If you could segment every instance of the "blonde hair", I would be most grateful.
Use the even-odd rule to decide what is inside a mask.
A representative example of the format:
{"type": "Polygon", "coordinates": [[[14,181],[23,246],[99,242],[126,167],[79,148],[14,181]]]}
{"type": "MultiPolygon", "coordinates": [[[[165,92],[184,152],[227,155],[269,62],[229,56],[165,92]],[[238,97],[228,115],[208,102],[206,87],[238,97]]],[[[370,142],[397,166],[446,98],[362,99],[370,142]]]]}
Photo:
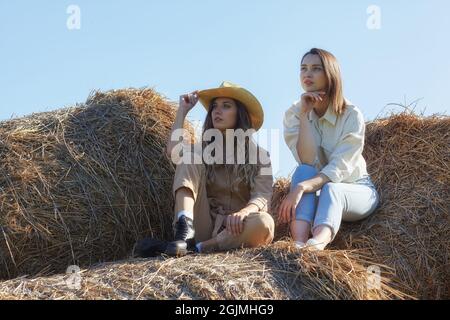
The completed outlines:
{"type": "Polygon", "coordinates": [[[336,114],[340,115],[345,111],[346,104],[343,93],[343,84],[342,80],[340,67],[338,62],[335,56],[329,52],[325,50],[316,48],[312,48],[311,50],[304,54],[301,60],[302,64],[305,57],[310,54],[314,55],[318,55],[322,63],[327,81],[328,85],[326,93],[333,107],[336,114]]]}

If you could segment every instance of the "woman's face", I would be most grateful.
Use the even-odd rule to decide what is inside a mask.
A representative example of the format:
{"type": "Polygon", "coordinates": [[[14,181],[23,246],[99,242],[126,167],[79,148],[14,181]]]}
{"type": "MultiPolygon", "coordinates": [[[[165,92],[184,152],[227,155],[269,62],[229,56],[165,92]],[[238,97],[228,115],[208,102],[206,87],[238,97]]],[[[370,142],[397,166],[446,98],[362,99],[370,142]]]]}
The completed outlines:
{"type": "Polygon", "coordinates": [[[237,121],[238,108],[234,100],[230,98],[216,98],[212,105],[212,110],[211,115],[212,117],[213,127],[222,131],[223,133],[227,129],[234,129],[236,125],[237,121]]]}
{"type": "Polygon", "coordinates": [[[305,92],[322,91],[326,91],[327,87],[327,81],[323,66],[319,56],[315,54],[309,54],[305,56],[302,62],[301,67],[300,77],[301,85],[305,92]]]}

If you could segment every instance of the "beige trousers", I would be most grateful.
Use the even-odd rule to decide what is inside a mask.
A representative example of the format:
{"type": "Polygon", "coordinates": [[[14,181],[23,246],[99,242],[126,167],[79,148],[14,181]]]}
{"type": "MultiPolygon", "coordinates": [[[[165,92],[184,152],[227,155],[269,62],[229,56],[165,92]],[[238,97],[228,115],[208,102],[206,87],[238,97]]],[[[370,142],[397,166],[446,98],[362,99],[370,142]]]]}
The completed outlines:
{"type": "MultiPolygon", "coordinates": [[[[272,217],[269,213],[260,211],[250,213],[244,221],[244,227],[242,232],[238,236],[233,235],[224,227],[226,222],[226,214],[221,214],[211,209],[207,195],[205,166],[202,164],[183,164],[177,165],[173,185],[173,193],[174,197],[177,190],[182,187],[186,187],[192,191],[194,199],[194,221],[195,239],[196,243],[205,242],[212,246],[204,251],[224,251],[237,248],[246,247],[256,247],[270,244],[274,236],[274,221],[272,217]]],[[[177,219],[175,211],[174,226],[177,219]]],[[[246,206],[246,204],[242,204],[242,208],[246,206]]]]}

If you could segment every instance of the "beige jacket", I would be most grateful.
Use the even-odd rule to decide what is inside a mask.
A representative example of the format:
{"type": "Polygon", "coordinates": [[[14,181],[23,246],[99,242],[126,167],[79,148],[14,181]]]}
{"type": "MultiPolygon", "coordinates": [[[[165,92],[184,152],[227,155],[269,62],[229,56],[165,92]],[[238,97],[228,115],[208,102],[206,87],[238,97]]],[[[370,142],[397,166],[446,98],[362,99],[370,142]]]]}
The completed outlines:
{"type": "MultiPolygon", "coordinates": [[[[365,124],[362,112],[354,105],[346,99],[347,105],[343,114],[338,116],[330,105],[325,113],[320,119],[317,115],[314,110],[309,111],[308,118],[312,126],[313,133],[317,148],[317,155],[314,164],[318,171],[324,174],[333,182],[337,183],[342,182],[351,183],[367,175],[366,162],[362,155],[364,145],[365,129],[365,124]]],[[[293,154],[297,162],[301,165],[296,148],[300,125],[300,101],[296,101],[286,112],[284,118],[284,138],[287,145],[293,154]]]]}
{"type": "MultiPolygon", "coordinates": [[[[226,215],[236,212],[250,204],[255,204],[260,211],[268,212],[270,207],[270,202],[273,191],[273,181],[272,168],[268,151],[259,146],[260,154],[264,153],[269,163],[262,165],[258,175],[255,178],[254,185],[250,186],[242,181],[236,185],[234,190],[231,183],[237,179],[232,169],[233,165],[224,164],[215,166],[213,181],[207,181],[207,192],[212,211],[216,211],[217,213],[226,215]]],[[[202,156],[201,141],[194,144],[185,144],[193,155],[201,160],[202,156]]],[[[173,162],[182,161],[182,153],[173,156],[173,162]]],[[[256,144],[251,139],[250,142],[256,150],[256,144]]],[[[188,157],[193,161],[194,159],[192,155],[188,157]]]]}

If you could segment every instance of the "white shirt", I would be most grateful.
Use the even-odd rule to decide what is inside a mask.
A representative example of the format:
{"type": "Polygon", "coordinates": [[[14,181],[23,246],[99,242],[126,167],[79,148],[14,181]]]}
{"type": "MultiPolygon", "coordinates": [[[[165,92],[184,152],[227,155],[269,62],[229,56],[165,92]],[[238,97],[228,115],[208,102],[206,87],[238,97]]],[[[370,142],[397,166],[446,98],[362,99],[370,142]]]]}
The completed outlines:
{"type": "MultiPolygon", "coordinates": [[[[365,123],[362,112],[348,100],[345,100],[347,105],[342,115],[338,116],[334,111],[331,105],[327,108],[326,112],[320,119],[313,109],[308,114],[308,121],[310,121],[317,148],[317,156],[313,165],[316,167],[319,172],[325,174],[331,181],[337,183],[342,182],[351,183],[368,175],[366,166],[366,162],[362,155],[364,145],[365,129],[365,123]]],[[[287,145],[293,154],[297,162],[301,164],[296,148],[300,127],[300,100],[296,102],[286,111],[284,119],[284,137],[287,145]]]]}

